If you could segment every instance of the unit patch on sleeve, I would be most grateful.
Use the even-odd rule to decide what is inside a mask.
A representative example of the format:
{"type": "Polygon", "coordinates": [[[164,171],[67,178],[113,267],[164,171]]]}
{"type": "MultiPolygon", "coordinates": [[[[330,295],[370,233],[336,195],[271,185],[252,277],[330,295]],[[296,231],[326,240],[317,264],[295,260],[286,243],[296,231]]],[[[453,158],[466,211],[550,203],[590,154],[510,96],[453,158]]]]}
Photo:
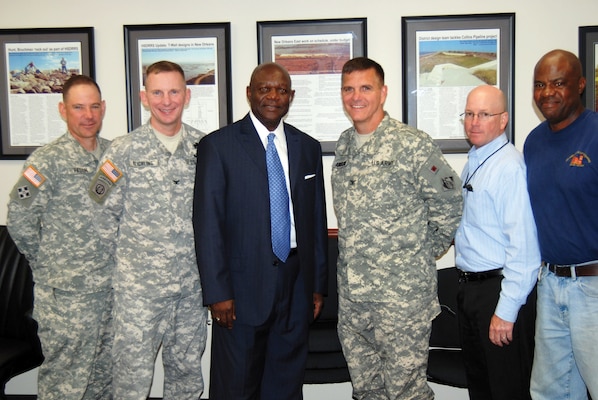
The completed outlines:
{"type": "Polygon", "coordinates": [[[31,197],[31,193],[28,186],[22,186],[15,189],[17,190],[17,194],[20,200],[21,199],[25,199],[31,197]]]}
{"type": "Polygon", "coordinates": [[[96,173],[91,182],[89,189],[89,195],[96,203],[102,204],[105,200],[117,182],[123,175],[121,171],[109,160],[106,160],[96,173]]]}

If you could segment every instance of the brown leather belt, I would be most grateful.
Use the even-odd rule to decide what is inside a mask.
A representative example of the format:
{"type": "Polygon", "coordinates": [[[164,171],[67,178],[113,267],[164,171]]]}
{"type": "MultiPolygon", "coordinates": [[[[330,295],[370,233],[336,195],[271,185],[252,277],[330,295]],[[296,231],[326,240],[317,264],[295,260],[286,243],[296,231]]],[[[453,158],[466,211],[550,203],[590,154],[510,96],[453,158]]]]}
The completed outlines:
{"type": "Polygon", "coordinates": [[[584,276],[598,276],[598,263],[587,264],[581,265],[561,265],[543,262],[546,267],[557,276],[561,277],[584,276]],[[574,274],[571,273],[574,271],[574,274]]]}

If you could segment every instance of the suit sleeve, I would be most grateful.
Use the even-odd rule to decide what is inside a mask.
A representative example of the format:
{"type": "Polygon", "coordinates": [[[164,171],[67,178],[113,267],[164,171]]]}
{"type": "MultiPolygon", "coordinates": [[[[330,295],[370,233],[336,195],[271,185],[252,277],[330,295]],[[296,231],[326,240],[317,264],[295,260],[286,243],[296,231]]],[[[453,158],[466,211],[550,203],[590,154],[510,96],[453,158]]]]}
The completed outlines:
{"type": "Polygon", "coordinates": [[[193,224],[195,236],[195,246],[202,287],[204,305],[208,305],[234,298],[231,276],[225,253],[226,249],[225,237],[226,215],[225,205],[226,185],[223,163],[217,150],[209,140],[203,139],[199,142],[197,150],[197,164],[194,193],[193,208],[193,224]]]}
{"type": "Polygon", "coordinates": [[[328,242],[327,221],[324,184],[323,171],[323,167],[321,149],[318,143],[318,167],[316,172],[315,213],[314,217],[315,219],[315,257],[314,292],[326,295],[328,294],[328,242]]]}

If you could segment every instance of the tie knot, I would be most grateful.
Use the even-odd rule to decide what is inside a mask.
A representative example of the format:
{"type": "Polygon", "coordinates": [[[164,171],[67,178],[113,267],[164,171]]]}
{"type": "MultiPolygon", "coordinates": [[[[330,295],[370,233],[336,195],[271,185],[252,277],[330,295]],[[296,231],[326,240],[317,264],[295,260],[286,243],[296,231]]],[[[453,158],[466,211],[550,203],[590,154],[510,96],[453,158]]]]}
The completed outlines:
{"type": "Polygon", "coordinates": [[[269,132],[267,139],[268,137],[268,143],[273,143],[274,140],[276,136],[275,133],[271,132],[270,134],[269,132]]]}

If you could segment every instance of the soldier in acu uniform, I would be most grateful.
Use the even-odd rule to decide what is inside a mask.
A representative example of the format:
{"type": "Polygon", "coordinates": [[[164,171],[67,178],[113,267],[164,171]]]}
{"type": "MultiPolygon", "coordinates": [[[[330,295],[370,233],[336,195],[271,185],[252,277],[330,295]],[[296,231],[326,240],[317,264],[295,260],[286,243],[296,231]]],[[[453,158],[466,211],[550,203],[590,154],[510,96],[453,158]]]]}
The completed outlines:
{"type": "Polygon", "coordinates": [[[102,244],[91,222],[93,205],[87,194],[87,188],[97,168],[99,159],[108,146],[110,141],[98,137],[106,107],[96,82],[87,76],[77,75],[66,82],[63,88],[63,100],[59,105],[60,114],[67,123],[68,132],[50,143],[34,151],[25,163],[21,176],[11,193],[8,208],[8,229],[19,249],[27,258],[32,269],[34,282],[34,317],[39,325],[39,336],[45,358],[38,375],[38,400],[111,399],[111,390],[112,300],[111,277],[114,263],[107,248],[102,244]]]}
{"type": "Polygon", "coordinates": [[[207,309],[202,305],[200,281],[194,246],[194,235],[192,223],[192,206],[196,161],[196,146],[204,134],[182,122],[182,113],[190,98],[190,91],[186,88],[183,71],[179,65],[164,60],[148,66],[145,90],[140,93],[143,104],[150,109],[151,116],[148,122],[129,134],[116,139],[101,161],[99,169],[90,186],[90,195],[98,204],[95,222],[103,239],[108,243],[116,258],[115,287],[115,311],[114,376],[115,398],[130,400],[145,400],[149,394],[152,382],[154,361],[161,346],[164,368],[164,399],[199,399],[203,389],[201,358],[205,347],[207,332],[207,309]]]}
{"type": "Polygon", "coordinates": [[[338,288],[339,292],[339,336],[350,371],[354,399],[433,399],[433,393],[426,380],[426,372],[431,321],[439,312],[435,259],[448,249],[460,219],[462,203],[459,178],[443,157],[439,148],[427,134],[391,118],[382,108],[387,94],[382,67],[372,60],[360,57],[349,61],[343,66],[341,94],[345,110],[355,125],[342,133],[337,143],[332,173],[333,200],[339,228],[338,288]]]}

